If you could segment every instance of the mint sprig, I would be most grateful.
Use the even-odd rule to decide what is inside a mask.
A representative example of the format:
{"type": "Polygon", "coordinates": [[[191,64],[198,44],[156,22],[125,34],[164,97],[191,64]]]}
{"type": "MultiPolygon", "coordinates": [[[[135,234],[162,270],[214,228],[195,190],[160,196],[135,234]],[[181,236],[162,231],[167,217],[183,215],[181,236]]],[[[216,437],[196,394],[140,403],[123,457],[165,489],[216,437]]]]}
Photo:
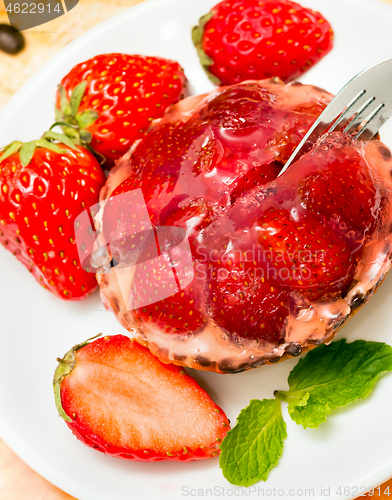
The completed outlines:
{"type": "Polygon", "coordinates": [[[277,464],[282,453],[284,441],[287,435],[286,426],[281,413],[281,406],[278,400],[271,399],[251,400],[249,406],[242,410],[238,417],[236,426],[229,432],[220,445],[221,451],[219,464],[223,472],[224,477],[232,484],[240,486],[249,486],[260,480],[266,481],[270,470],[277,464]]]}
{"type": "Polygon", "coordinates": [[[275,391],[276,399],[252,400],[247,408],[242,410],[233,429],[229,431],[221,444],[220,467],[225,478],[232,484],[240,486],[249,486],[260,480],[266,481],[270,470],[277,464],[282,453],[284,441],[286,437],[286,425],[282,417],[280,400],[288,402],[288,411],[293,421],[305,427],[316,428],[325,421],[328,415],[335,409],[365,398],[371,393],[380,375],[386,372],[392,371],[392,347],[384,343],[359,340],[349,343],[344,339],[327,345],[322,345],[311,351],[301,359],[290,373],[288,380],[289,391],[275,391]]]}
{"type": "Polygon", "coordinates": [[[342,407],[368,396],[372,390],[380,374],[392,370],[392,347],[382,343],[359,340],[348,344],[344,339],[328,345],[322,345],[310,352],[302,359],[298,363],[291,372],[288,379],[290,391],[276,391],[275,395],[278,399],[288,402],[288,410],[291,417],[296,423],[306,427],[316,428],[326,420],[328,414],[337,408],[342,407]]]}

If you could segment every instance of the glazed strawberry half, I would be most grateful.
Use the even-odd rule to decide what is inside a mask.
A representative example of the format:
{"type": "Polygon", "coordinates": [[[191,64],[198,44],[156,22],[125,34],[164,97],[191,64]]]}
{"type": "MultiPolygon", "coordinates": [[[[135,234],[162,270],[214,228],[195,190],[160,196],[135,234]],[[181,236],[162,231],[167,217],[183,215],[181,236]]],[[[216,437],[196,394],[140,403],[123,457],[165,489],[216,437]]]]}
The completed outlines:
{"type": "Polygon", "coordinates": [[[232,373],[295,356],[331,338],[344,321],[372,296],[391,266],[392,240],[392,202],[391,153],[379,140],[357,141],[345,134],[328,134],[278,178],[280,170],[304,135],[332,97],[317,87],[297,83],[286,85],[274,79],[219,88],[207,95],[185,99],[173,107],[150,131],[134,150],[125,156],[111,173],[102,192],[102,236],[109,248],[113,267],[99,270],[97,276],[104,304],[114,311],[121,324],[163,361],[223,373],[232,373]],[[136,192],[144,196],[143,217],[133,200],[136,192]],[[169,244],[160,235],[175,230],[180,237],[169,244]],[[123,255],[134,260],[123,261],[123,255]]]}
{"type": "MultiPolygon", "coordinates": [[[[100,189],[106,180],[99,164],[94,155],[82,147],[76,145],[66,135],[48,131],[41,139],[23,144],[17,141],[5,148],[0,158],[0,243],[8,250],[14,254],[19,261],[23,263],[41,285],[62,299],[73,300],[83,299],[94,291],[97,286],[94,274],[82,268],[75,238],[74,222],[78,215],[90,206],[97,203],[100,189]]],[[[83,231],[87,234],[91,226],[86,226],[83,231]]]]}
{"type": "Polygon", "coordinates": [[[199,25],[194,28],[192,34],[193,41],[197,49],[202,66],[211,80],[218,85],[226,85],[238,83],[245,80],[279,77],[286,82],[297,78],[315,64],[331,50],[333,45],[333,34],[331,26],[321,14],[289,0],[266,0],[262,2],[255,0],[223,0],[199,20],[199,25]]]}
{"type": "Polygon", "coordinates": [[[187,80],[181,67],[177,62],[157,57],[113,53],[99,55],[75,66],[62,80],[57,94],[56,109],[56,121],[63,124],[64,132],[74,139],[89,145],[101,158],[105,168],[111,168],[116,160],[122,156],[136,140],[142,137],[154,119],[161,117],[168,107],[182,98],[187,94],[187,80]]]}
{"type": "Polygon", "coordinates": [[[58,412],[78,439],[101,452],[120,458],[142,461],[191,461],[212,458],[220,453],[219,445],[230,428],[226,415],[210,398],[206,392],[182,369],[171,364],[163,364],[144,347],[122,334],[76,345],[60,360],[54,378],[54,392],[58,412]]]}

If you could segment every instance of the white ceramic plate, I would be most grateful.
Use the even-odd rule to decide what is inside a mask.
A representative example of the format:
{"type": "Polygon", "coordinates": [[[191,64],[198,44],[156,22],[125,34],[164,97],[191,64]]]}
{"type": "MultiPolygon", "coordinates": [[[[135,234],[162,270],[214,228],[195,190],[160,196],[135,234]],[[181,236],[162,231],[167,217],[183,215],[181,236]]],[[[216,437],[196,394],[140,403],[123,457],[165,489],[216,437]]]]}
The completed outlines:
{"type": "MultiPolygon", "coordinates": [[[[98,294],[82,303],[65,303],[53,297],[38,285],[23,266],[9,253],[0,247],[0,434],[22,459],[51,482],[81,500],[117,500],[231,496],[272,497],[351,499],[392,476],[392,376],[385,376],[367,400],[335,413],[319,430],[304,430],[292,422],[284,409],[284,416],[288,425],[288,436],[280,463],[271,473],[267,483],[261,482],[246,492],[227,483],[221,474],[217,459],[196,463],[140,463],[123,461],[102,455],[77,441],[56,413],[51,386],[57,356],[63,355],[71,346],[101,331],[105,334],[121,333],[122,329],[111,314],[101,306],[98,294]]],[[[177,60],[183,65],[195,94],[213,88],[200,68],[190,37],[191,26],[215,4],[215,0],[151,0],[99,25],[69,45],[39,71],[13,98],[0,118],[0,142],[5,145],[15,139],[30,140],[37,138],[52,123],[54,96],[57,82],[77,63],[103,52],[121,52],[163,56],[177,60]]],[[[336,33],[335,49],[301,80],[336,92],[351,77],[366,66],[392,54],[392,7],[374,0],[304,0],[304,4],[321,11],[330,21],[336,33]]],[[[297,361],[292,360],[236,375],[194,372],[196,378],[234,422],[239,412],[253,398],[271,398],[275,389],[285,389],[289,372],[297,361]]],[[[392,343],[391,309],[392,273],[375,297],[339,334],[351,340],[359,338],[392,343]]],[[[383,127],[383,140],[392,147],[392,123],[383,127]]]]}

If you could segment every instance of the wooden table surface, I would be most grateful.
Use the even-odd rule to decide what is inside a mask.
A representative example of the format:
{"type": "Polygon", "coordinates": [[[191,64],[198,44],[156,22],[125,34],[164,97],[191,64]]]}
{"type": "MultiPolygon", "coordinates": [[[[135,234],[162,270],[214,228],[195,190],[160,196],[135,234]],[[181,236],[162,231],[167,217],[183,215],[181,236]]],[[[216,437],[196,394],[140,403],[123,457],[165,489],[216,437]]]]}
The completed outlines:
{"type": "MultiPolygon", "coordinates": [[[[80,0],[78,6],[65,15],[44,25],[25,32],[26,40],[26,49],[16,57],[0,53],[0,111],[15,91],[45,62],[61,48],[73,39],[100,22],[144,0],[80,0]]],[[[77,500],[52,485],[32,470],[13,453],[0,438],[0,500],[77,500]]],[[[371,494],[360,498],[374,498],[380,500],[389,500],[392,495],[392,479],[382,485],[371,494]]],[[[0,23],[8,23],[3,0],[0,0],[0,23]]],[[[392,0],[385,0],[391,4],[392,0]]]]}

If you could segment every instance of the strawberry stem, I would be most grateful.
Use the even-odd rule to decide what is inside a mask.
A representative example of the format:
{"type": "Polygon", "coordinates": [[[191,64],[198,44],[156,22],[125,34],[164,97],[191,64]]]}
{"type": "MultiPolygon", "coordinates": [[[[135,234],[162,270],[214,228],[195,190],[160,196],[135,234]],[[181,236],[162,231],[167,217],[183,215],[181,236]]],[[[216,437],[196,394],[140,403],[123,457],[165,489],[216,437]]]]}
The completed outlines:
{"type": "Polygon", "coordinates": [[[103,334],[101,333],[81,343],[76,345],[70,350],[65,354],[63,358],[56,358],[59,364],[55,372],[53,381],[53,385],[55,400],[56,407],[60,416],[67,422],[71,422],[72,420],[65,412],[62,406],[61,397],[61,384],[64,378],[70,374],[73,370],[76,364],[76,352],[90,342],[94,340],[103,334]]]}
{"type": "MultiPolygon", "coordinates": [[[[55,107],[56,122],[50,127],[49,132],[56,126],[60,126],[65,134],[58,135],[66,135],[74,144],[82,146],[97,157],[101,165],[106,162],[106,158],[95,150],[90,144],[92,140],[92,134],[86,129],[90,126],[98,119],[98,113],[94,110],[88,110],[78,113],[79,108],[86,90],[87,82],[82,82],[75,87],[69,101],[65,90],[62,84],[58,86],[60,97],[60,109],[55,107]]],[[[61,140],[66,144],[65,140],[61,140]]]]}

